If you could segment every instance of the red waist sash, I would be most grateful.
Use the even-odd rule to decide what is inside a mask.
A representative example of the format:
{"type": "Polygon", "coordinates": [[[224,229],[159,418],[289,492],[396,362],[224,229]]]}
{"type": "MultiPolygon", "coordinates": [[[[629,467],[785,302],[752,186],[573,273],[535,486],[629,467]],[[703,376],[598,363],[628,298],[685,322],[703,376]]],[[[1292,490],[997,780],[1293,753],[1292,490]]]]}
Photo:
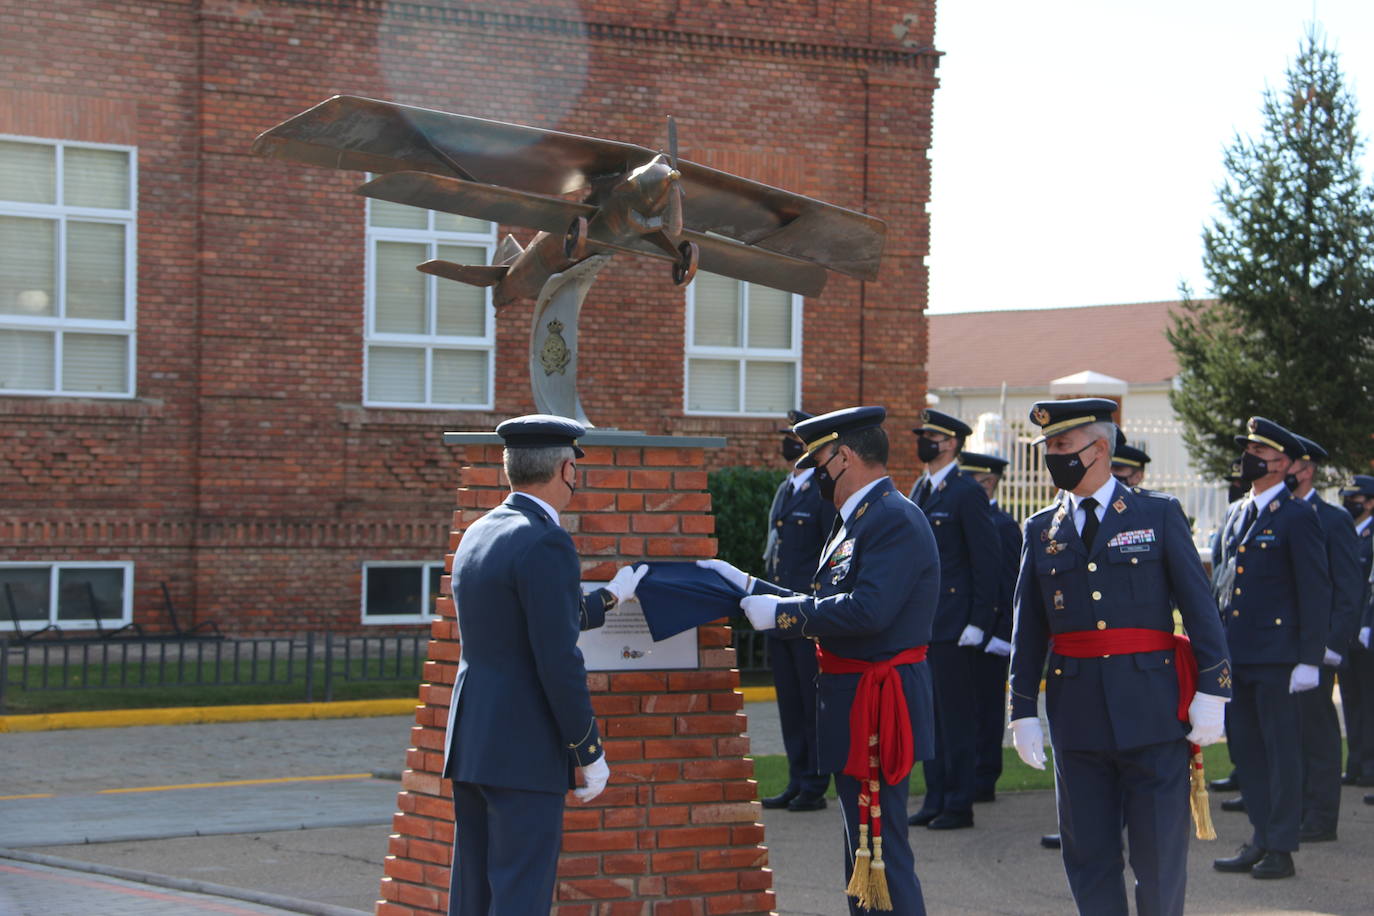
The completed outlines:
{"type": "Polygon", "coordinates": [[[861,674],[850,716],[850,749],[843,772],[865,782],[871,777],[869,745],[874,742],[883,778],[890,784],[895,784],[908,775],[914,763],[914,742],[905,694],[896,666],[922,662],[926,659],[927,645],[908,649],[887,660],[869,661],[845,658],[826,651],[817,644],[817,655],[820,672],[828,674],[861,674]]]}
{"type": "Polygon", "coordinates": [[[1116,628],[1112,629],[1076,631],[1056,634],[1052,637],[1050,651],[1061,656],[1078,659],[1169,650],[1174,650],[1174,661],[1179,687],[1178,719],[1187,723],[1189,707],[1196,691],[1197,675],[1197,663],[1188,637],[1146,628],[1116,628]]]}

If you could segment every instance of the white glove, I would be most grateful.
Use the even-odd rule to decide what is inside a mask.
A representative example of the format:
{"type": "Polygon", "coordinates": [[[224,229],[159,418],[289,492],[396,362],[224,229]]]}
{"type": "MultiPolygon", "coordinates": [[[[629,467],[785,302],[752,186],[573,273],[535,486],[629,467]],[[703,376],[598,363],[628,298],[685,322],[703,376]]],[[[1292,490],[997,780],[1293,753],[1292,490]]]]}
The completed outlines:
{"type": "Polygon", "coordinates": [[[969,623],[963,630],[957,642],[959,647],[975,646],[981,643],[984,637],[984,633],[982,629],[969,623]]]}
{"type": "Polygon", "coordinates": [[[636,568],[627,565],[618,570],[613,578],[609,581],[605,587],[616,598],[618,603],[633,600],[637,586],[642,579],[647,574],[649,567],[645,563],[636,568]]]}
{"type": "Polygon", "coordinates": [[[1328,648],[1324,652],[1323,666],[1337,667],[1341,665],[1343,661],[1343,656],[1328,648]]]}
{"type": "Polygon", "coordinates": [[[711,559],[707,560],[697,560],[696,565],[703,568],[709,569],[715,572],[728,582],[747,594],[750,589],[750,576],[727,562],[719,559],[711,559]]]}
{"type": "Polygon", "coordinates": [[[1043,729],[1037,717],[1026,717],[1010,721],[1013,734],[1013,744],[1022,761],[1029,766],[1041,770],[1045,770],[1046,756],[1044,750],[1044,742],[1043,729]]]}
{"type": "Polygon", "coordinates": [[[573,791],[578,800],[585,803],[591,801],[603,791],[609,779],[610,771],[604,753],[591,763],[581,768],[585,785],[574,789],[573,791]]]}
{"type": "Polygon", "coordinates": [[[1362,627],[1359,631],[1358,640],[1364,648],[1369,649],[1371,640],[1371,627],[1362,627]]]}
{"type": "Polygon", "coordinates": [[[1012,648],[1010,643],[994,636],[989,641],[984,650],[987,653],[1005,657],[1010,655],[1012,648]]]}
{"type": "Polygon", "coordinates": [[[1294,668],[1290,676],[1289,693],[1295,693],[1315,689],[1319,683],[1319,670],[1317,666],[1299,663],[1294,668]]]}
{"type": "Polygon", "coordinates": [[[1191,701],[1188,712],[1188,720],[1192,727],[1186,738],[1189,742],[1202,746],[1213,744],[1220,740],[1224,733],[1224,712],[1227,698],[1197,691],[1191,701]]]}
{"type": "Polygon", "coordinates": [[[778,596],[772,595],[744,596],[740,601],[740,606],[750,621],[755,630],[761,631],[774,629],[776,625],[777,608],[782,599],[778,596]]]}

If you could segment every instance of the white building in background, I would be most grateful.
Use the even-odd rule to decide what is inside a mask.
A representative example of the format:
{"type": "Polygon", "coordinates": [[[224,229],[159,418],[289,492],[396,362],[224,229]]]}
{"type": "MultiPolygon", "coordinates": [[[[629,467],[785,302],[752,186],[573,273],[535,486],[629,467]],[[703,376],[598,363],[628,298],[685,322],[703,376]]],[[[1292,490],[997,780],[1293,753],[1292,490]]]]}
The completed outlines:
{"type": "Polygon", "coordinates": [[[1177,495],[1194,524],[1197,543],[1204,546],[1225,508],[1226,482],[1206,479],[1191,465],[1169,397],[1179,366],[1165,335],[1174,301],[1038,310],[991,311],[929,316],[928,387],[942,410],[960,417],[975,428],[967,448],[1007,456],[1012,462],[1002,486],[1001,502],[1019,519],[1049,502],[1054,492],[1036,450],[1028,445],[1038,432],[1027,418],[1033,402],[1046,399],[1097,396],[1115,399],[1121,404],[1121,424],[1129,442],[1151,455],[1144,486],[1177,495]]]}

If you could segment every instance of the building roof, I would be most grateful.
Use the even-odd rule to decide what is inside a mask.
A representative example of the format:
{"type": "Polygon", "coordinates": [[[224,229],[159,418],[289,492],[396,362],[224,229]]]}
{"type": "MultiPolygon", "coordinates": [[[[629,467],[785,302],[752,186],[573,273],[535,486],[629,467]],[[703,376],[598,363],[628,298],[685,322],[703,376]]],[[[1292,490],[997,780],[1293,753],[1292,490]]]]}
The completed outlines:
{"type": "Polygon", "coordinates": [[[1178,302],[1152,302],[1131,304],[1028,310],[1008,310],[929,315],[928,387],[932,390],[1009,387],[1014,388],[1047,388],[1050,382],[1071,373],[1091,371],[1121,379],[1131,384],[1160,384],[1175,377],[1179,365],[1164,333],[1171,323],[1170,312],[1178,302]]]}

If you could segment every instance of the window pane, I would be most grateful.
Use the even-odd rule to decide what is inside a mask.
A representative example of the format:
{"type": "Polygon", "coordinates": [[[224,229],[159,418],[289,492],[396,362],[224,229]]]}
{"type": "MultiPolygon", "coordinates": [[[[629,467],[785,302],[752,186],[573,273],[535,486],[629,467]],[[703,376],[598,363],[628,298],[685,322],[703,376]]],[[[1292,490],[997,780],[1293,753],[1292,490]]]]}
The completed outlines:
{"type": "Polygon", "coordinates": [[[373,401],[403,403],[421,403],[425,402],[424,389],[424,350],[415,348],[371,347],[369,351],[368,372],[368,398],[373,401]]]}
{"type": "MultiPolygon", "coordinates": [[[[471,336],[480,337],[485,334],[486,302],[486,289],[446,280],[437,280],[436,285],[436,334],[443,336],[471,336]]],[[[486,265],[486,249],[480,247],[441,245],[437,249],[438,258],[466,265],[486,265]]]]}
{"type": "Polygon", "coordinates": [[[50,606],[50,567],[0,567],[0,602],[3,602],[4,615],[1,619],[10,620],[10,614],[14,613],[22,620],[49,620],[50,606]]]}
{"type": "Polygon", "coordinates": [[[434,230],[442,232],[457,232],[489,234],[492,230],[492,222],[459,215],[435,211],[433,215],[434,219],[434,230]]]}
{"type": "Polygon", "coordinates": [[[117,621],[122,619],[124,608],[124,570],[120,568],[65,568],[58,571],[58,620],[89,620],[98,617],[103,621],[117,621]]]}
{"type": "Polygon", "coordinates": [[[763,362],[751,361],[746,364],[746,384],[745,411],[753,413],[784,413],[796,405],[794,386],[795,374],[795,362],[763,362]]]}
{"type": "Polygon", "coordinates": [[[703,272],[699,272],[694,282],[694,321],[693,342],[699,346],[739,346],[740,282],[733,279],[703,272]]]}
{"type": "Polygon", "coordinates": [[[384,227],[425,230],[427,226],[427,210],[377,199],[369,199],[370,225],[378,227],[384,227]]]}
{"type": "Polygon", "coordinates": [[[55,365],[54,334],[47,332],[0,329],[0,390],[54,390],[54,369],[55,365]]]}
{"type": "Polygon", "coordinates": [[[428,567],[427,598],[426,610],[432,616],[438,616],[437,600],[441,595],[440,589],[441,579],[444,573],[442,564],[428,567]]]}
{"type": "Polygon", "coordinates": [[[433,374],[432,399],[434,403],[455,404],[482,404],[487,402],[488,353],[484,351],[447,350],[435,349],[433,353],[433,374]]]}
{"type": "Polygon", "coordinates": [[[368,616],[383,615],[418,615],[422,612],[421,591],[423,584],[423,567],[417,566],[402,567],[367,567],[367,578],[365,612],[368,616]]]}
{"type": "Polygon", "coordinates": [[[688,406],[689,410],[714,411],[734,413],[739,412],[739,365],[738,361],[693,359],[689,361],[688,406]]]}
{"type": "Polygon", "coordinates": [[[55,294],[56,220],[0,216],[0,313],[30,316],[55,316],[55,294]]]}
{"type": "Polygon", "coordinates": [[[120,393],[128,391],[128,338],[123,335],[69,333],[63,336],[63,390],[70,392],[99,392],[120,393]]]}
{"type": "Polygon", "coordinates": [[[790,349],[792,345],[792,295],[786,292],[750,283],[748,291],[748,347],[790,349]]]}
{"type": "Polygon", "coordinates": [[[0,141],[0,200],[48,204],[55,204],[55,147],[41,144],[0,141]]]}
{"type": "Polygon", "coordinates": [[[125,317],[125,225],[117,224],[69,221],[67,225],[67,281],[66,312],[68,317],[122,321],[125,317]]]}
{"type": "Polygon", "coordinates": [[[416,270],[416,265],[428,258],[428,246],[424,244],[389,242],[377,242],[375,250],[376,275],[375,318],[377,331],[385,333],[428,334],[428,324],[426,310],[426,276],[416,270]]]}
{"type": "Polygon", "coordinates": [[[63,203],[68,206],[130,209],[130,173],[129,152],[122,151],[66,147],[63,153],[63,203]]]}

